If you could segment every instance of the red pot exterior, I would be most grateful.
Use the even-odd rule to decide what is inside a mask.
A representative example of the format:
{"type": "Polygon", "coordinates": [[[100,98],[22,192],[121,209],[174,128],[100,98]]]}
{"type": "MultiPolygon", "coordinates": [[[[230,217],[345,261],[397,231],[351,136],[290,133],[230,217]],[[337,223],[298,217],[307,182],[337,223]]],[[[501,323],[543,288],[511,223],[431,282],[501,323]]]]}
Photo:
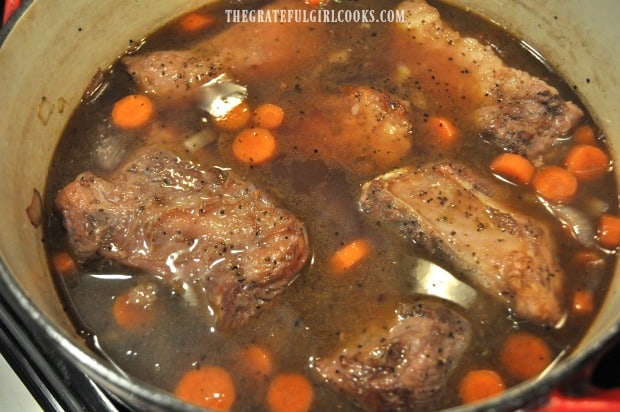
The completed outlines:
{"type": "MultiPolygon", "coordinates": [[[[587,387],[583,396],[570,396],[558,389],[544,388],[532,394],[525,393],[527,397],[533,395],[531,400],[512,401],[504,404],[501,397],[495,402],[483,409],[506,410],[521,409],[522,406],[534,412],[603,412],[620,411],[620,388],[605,390],[588,384],[587,377],[585,383],[581,381],[579,387],[587,387]],[[529,405],[540,405],[538,406],[528,406],[529,405]]],[[[6,24],[15,11],[19,8],[21,0],[6,0],[4,10],[2,22],[6,24]]],[[[569,378],[566,373],[549,381],[559,387],[563,380],[569,378]]],[[[600,342],[599,353],[610,348],[610,341],[615,339],[608,338],[608,342],[600,342]]],[[[587,369],[591,368],[591,359],[583,358],[581,364],[582,368],[587,369]]],[[[138,399],[138,406],[148,408],[148,400],[138,399]]],[[[477,410],[474,406],[470,407],[466,406],[460,409],[464,411],[477,410]]],[[[596,356],[596,351],[589,356],[592,358],[596,356]]],[[[130,393],[127,393],[128,397],[134,396],[130,393]]],[[[190,411],[195,409],[188,405],[190,411]]],[[[146,389],[147,394],[150,389],[146,389]]]]}

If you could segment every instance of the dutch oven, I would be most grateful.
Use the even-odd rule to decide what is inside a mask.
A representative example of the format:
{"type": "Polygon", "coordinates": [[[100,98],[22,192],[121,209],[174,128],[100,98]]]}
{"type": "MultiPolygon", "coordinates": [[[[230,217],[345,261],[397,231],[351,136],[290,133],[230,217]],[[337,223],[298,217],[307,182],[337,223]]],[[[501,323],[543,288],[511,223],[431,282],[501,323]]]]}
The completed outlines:
{"type": "MultiPolygon", "coordinates": [[[[140,39],[173,18],[204,4],[206,0],[136,0],[132,1],[56,0],[25,0],[17,7],[19,1],[6,0],[5,25],[0,33],[0,188],[2,227],[0,231],[0,294],[17,314],[30,335],[34,336],[41,346],[52,348],[110,395],[135,410],[191,411],[197,408],[179,401],[164,391],[127,378],[90,349],[71,324],[56,293],[49,271],[43,246],[41,228],[32,227],[24,209],[30,204],[34,188],[43,193],[49,163],[58,140],[73,111],[97,69],[104,69],[126,50],[129,39],[140,39]]],[[[615,0],[483,0],[451,0],[447,2],[473,11],[497,23],[522,40],[523,45],[539,53],[554,70],[570,84],[606,135],[616,163],[620,160],[620,41],[620,4],[615,0]]],[[[620,391],[600,390],[587,383],[587,375],[595,361],[618,340],[620,325],[620,269],[616,268],[616,273],[599,314],[580,344],[543,376],[526,382],[483,404],[456,408],[460,411],[542,408],[546,410],[620,410],[620,391]],[[578,379],[582,383],[586,374],[585,398],[576,399],[558,393],[558,389],[578,379]]]]}

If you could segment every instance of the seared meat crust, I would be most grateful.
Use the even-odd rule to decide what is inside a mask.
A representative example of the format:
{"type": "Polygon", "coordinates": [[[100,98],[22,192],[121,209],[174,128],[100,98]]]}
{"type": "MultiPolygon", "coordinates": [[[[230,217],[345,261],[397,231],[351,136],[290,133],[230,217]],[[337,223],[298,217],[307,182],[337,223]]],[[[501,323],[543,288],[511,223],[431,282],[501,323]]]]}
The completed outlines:
{"type": "Polygon", "coordinates": [[[275,296],[299,273],[309,254],[305,229],[302,223],[288,212],[275,206],[267,196],[251,184],[242,180],[230,171],[212,167],[204,169],[169,152],[150,148],[137,151],[106,180],[86,171],[61,190],[56,199],[56,205],[62,216],[75,254],[82,260],[99,255],[159,276],[193,301],[208,305],[220,316],[220,325],[225,326],[244,321],[275,296]]]}
{"type": "Polygon", "coordinates": [[[556,89],[543,80],[515,68],[507,66],[489,45],[482,44],[479,40],[462,36],[443,22],[438,11],[422,0],[405,0],[397,8],[405,12],[405,21],[395,25],[393,32],[393,46],[401,52],[403,65],[407,68],[408,78],[403,81],[403,86],[409,89],[410,94],[426,96],[427,110],[460,113],[462,105],[476,108],[474,122],[481,131],[482,137],[506,151],[521,154],[533,160],[545,153],[556,139],[565,137],[583,116],[583,111],[570,101],[563,100],[556,89]]]}
{"type": "Polygon", "coordinates": [[[415,407],[428,404],[444,387],[448,378],[467,348],[471,339],[471,326],[465,318],[444,304],[423,298],[414,302],[401,303],[397,309],[394,324],[385,328],[366,330],[356,341],[330,356],[317,360],[316,368],[326,381],[364,407],[373,411],[395,411],[416,410],[415,407]]]}
{"type": "MultiPolygon", "coordinates": [[[[122,59],[128,72],[142,91],[159,96],[174,96],[204,84],[219,74],[226,73],[236,80],[243,82],[248,82],[255,78],[269,77],[275,79],[287,73],[293,73],[300,68],[319,57],[325,40],[326,32],[319,23],[275,22],[246,22],[232,25],[213,37],[208,38],[189,49],[158,51],[127,56],[122,59]]],[[[279,0],[263,7],[264,12],[304,8],[305,4],[290,0],[279,0]]]]}
{"type": "Polygon", "coordinates": [[[493,185],[467,167],[456,163],[445,162],[428,165],[416,170],[402,169],[386,174],[366,183],[363,187],[359,203],[362,211],[379,224],[397,231],[415,246],[422,248],[441,259],[447,261],[471,283],[506,303],[517,315],[544,324],[555,324],[560,321],[564,313],[561,296],[564,280],[564,274],[556,259],[554,240],[545,224],[512,209],[495,195],[493,185]]]}

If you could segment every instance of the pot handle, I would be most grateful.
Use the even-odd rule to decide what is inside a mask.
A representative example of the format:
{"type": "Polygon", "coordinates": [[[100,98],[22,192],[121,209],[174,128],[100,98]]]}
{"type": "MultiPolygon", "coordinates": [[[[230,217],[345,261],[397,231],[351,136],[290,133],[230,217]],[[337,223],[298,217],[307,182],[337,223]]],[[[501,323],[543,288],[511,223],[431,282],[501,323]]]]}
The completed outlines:
{"type": "Polygon", "coordinates": [[[8,20],[13,13],[18,7],[20,4],[21,0],[5,0],[4,6],[4,10],[2,23],[4,26],[8,20]]]}
{"type": "Polygon", "coordinates": [[[620,389],[601,389],[593,387],[586,397],[575,397],[563,394],[558,390],[554,390],[551,394],[547,404],[543,407],[533,412],[603,412],[620,411],[620,389]]]}

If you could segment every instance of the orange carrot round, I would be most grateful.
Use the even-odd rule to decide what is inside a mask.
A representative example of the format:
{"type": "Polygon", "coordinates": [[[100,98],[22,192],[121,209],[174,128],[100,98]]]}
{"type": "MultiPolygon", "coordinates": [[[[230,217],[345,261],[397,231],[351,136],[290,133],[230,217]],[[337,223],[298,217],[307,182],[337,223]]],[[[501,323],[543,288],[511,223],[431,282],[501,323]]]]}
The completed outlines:
{"type": "Polygon", "coordinates": [[[246,102],[242,102],[234,107],[226,114],[215,118],[213,120],[216,126],[221,129],[229,131],[234,131],[239,130],[247,126],[251,118],[251,113],[250,106],[246,102]]]}
{"type": "Polygon", "coordinates": [[[583,144],[596,145],[597,141],[595,133],[591,126],[587,125],[583,125],[576,128],[573,133],[573,138],[576,144],[583,144]]]}
{"type": "Polygon", "coordinates": [[[242,362],[242,367],[247,374],[251,376],[269,376],[273,370],[273,362],[271,354],[265,348],[258,345],[252,344],[242,349],[241,354],[242,362]]]}
{"type": "Polygon", "coordinates": [[[459,385],[459,394],[464,404],[465,403],[471,403],[479,401],[501,393],[505,390],[505,384],[501,376],[495,371],[487,369],[469,371],[462,379],[459,385]]]}
{"type": "Polygon", "coordinates": [[[579,315],[586,315],[591,314],[594,310],[594,301],[593,292],[586,290],[578,290],[573,293],[572,308],[572,312],[579,315]]]}
{"type": "Polygon", "coordinates": [[[113,315],[116,322],[123,329],[131,331],[137,331],[142,330],[152,325],[155,319],[155,314],[151,305],[151,304],[138,301],[132,297],[130,293],[126,293],[116,297],[113,306],[113,315]]]}
{"type": "Polygon", "coordinates": [[[609,249],[614,249],[620,246],[620,217],[609,214],[604,214],[600,217],[597,231],[598,243],[602,246],[609,249]]]}
{"type": "Polygon", "coordinates": [[[275,138],[269,130],[262,128],[249,128],[241,131],[234,139],[232,145],[232,150],[235,157],[244,163],[258,165],[265,163],[272,159],[276,153],[276,143],[275,138]]]}
{"type": "Polygon", "coordinates": [[[178,22],[180,30],[184,33],[189,34],[194,34],[210,27],[214,24],[215,20],[212,15],[205,13],[193,12],[185,15],[178,22]]]}
{"type": "Polygon", "coordinates": [[[577,271],[581,271],[585,270],[587,265],[592,262],[602,259],[601,255],[598,251],[587,249],[577,251],[571,258],[569,266],[572,270],[577,271]]]}
{"type": "Polygon", "coordinates": [[[113,107],[111,115],[113,124],[120,128],[127,129],[135,129],[145,126],[153,116],[154,112],[154,106],[150,98],[144,95],[128,95],[115,103],[113,107]]]}
{"type": "Polygon", "coordinates": [[[270,103],[266,103],[259,106],[255,109],[253,118],[254,120],[254,124],[258,127],[269,129],[273,129],[277,128],[282,124],[284,117],[284,110],[280,106],[270,103]]]}
{"type": "Polygon", "coordinates": [[[599,179],[605,175],[609,170],[610,166],[610,158],[605,152],[596,146],[585,144],[581,144],[575,146],[570,150],[565,159],[565,165],[567,170],[575,175],[579,180],[586,181],[590,181],[599,179]]]}
{"type": "Polygon", "coordinates": [[[360,238],[352,241],[338,249],[334,255],[330,259],[328,263],[331,271],[336,274],[344,273],[362,261],[368,254],[370,252],[371,246],[370,242],[364,238],[360,238]]]}
{"type": "Polygon", "coordinates": [[[206,408],[217,411],[227,411],[233,406],[236,395],[235,388],[231,376],[227,371],[220,367],[211,366],[188,371],[182,377],[175,390],[175,395],[181,399],[190,403],[206,408]]]}
{"type": "Polygon", "coordinates": [[[528,332],[517,332],[507,337],[500,351],[500,359],[505,368],[513,377],[524,380],[538,375],[552,362],[552,353],[550,348],[544,340],[528,332]]]}
{"type": "Polygon", "coordinates": [[[453,148],[459,140],[460,132],[454,123],[448,118],[441,116],[430,116],[427,121],[427,125],[431,131],[431,136],[435,143],[444,148],[453,148]]]}
{"type": "Polygon", "coordinates": [[[52,257],[52,264],[56,272],[64,276],[69,275],[75,273],[77,269],[77,265],[75,261],[68,252],[64,251],[56,253],[52,257]]]}
{"type": "Polygon", "coordinates": [[[539,169],[534,176],[532,180],[532,185],[539,196],[551,202],[564,203],[570,202],[577,193],[578,185],[576,177],[566,169],[556,166],[546,166],[539,169]]]}
{"type": "Polygon", "coordinates": [[[277,375],[270,384],[267,395],[267,404],[270,412],[305,412],[309,410],[313,400],[314,394],[312,386],[308,380],[302,375],[294,373],[277,375]]]}
{"type": "Polygon", "coordinates": [[[535,166],[526,158],[518,154],[504,153],[496,157],[492,162],[490,166],[492,172],[511,182],[522,185],[526,185],[529,184],[536,172],[535,166]]]}

